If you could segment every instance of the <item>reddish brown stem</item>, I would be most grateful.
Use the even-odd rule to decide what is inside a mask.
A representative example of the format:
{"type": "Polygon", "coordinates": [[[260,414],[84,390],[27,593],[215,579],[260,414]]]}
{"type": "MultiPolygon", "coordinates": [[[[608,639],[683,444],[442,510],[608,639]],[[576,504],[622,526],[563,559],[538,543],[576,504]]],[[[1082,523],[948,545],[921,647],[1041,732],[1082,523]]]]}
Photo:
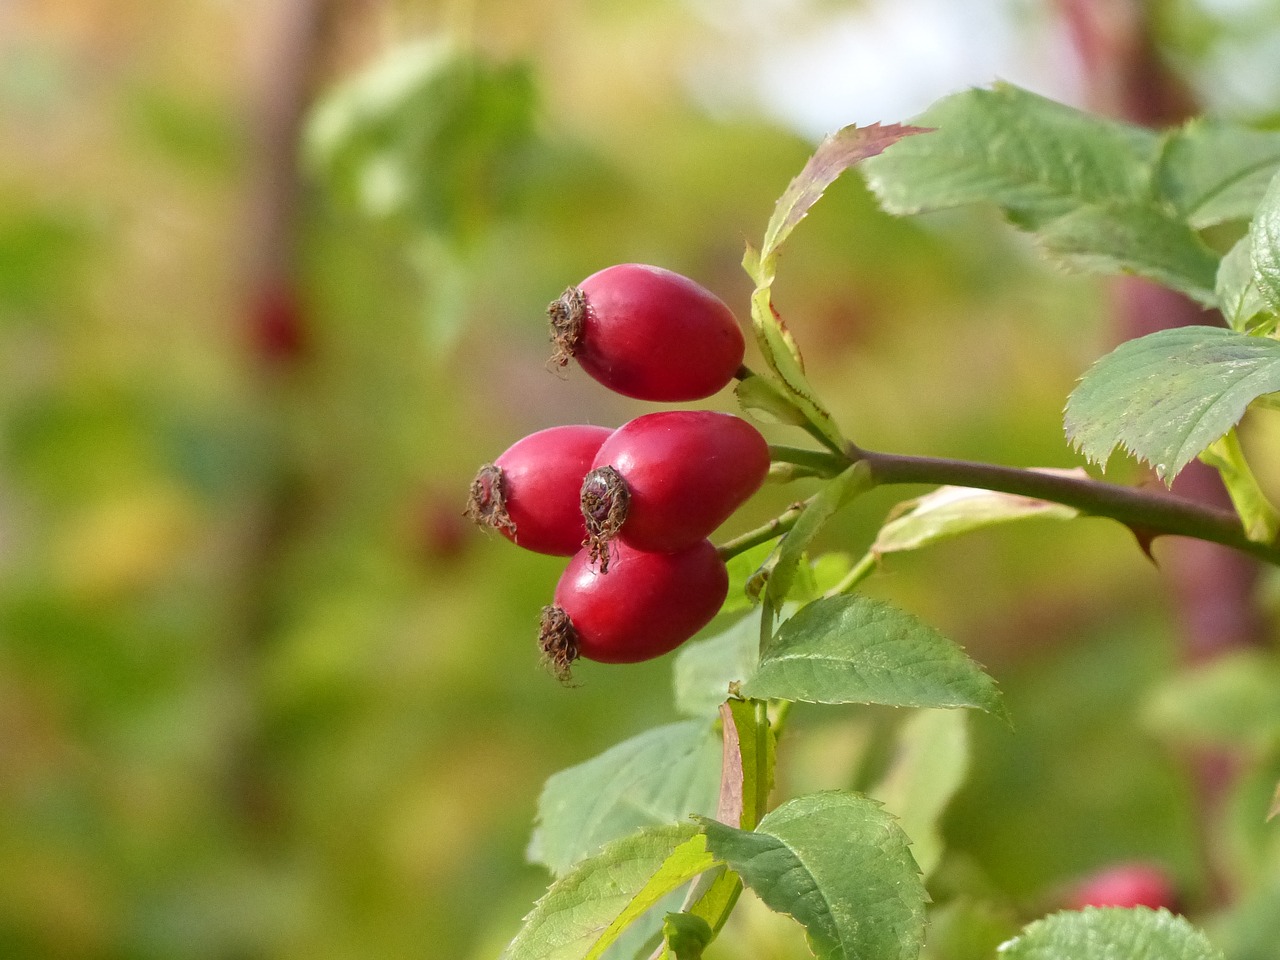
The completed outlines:
{"type": "MultiPolygon", "coordinates": [[[[255,88],[254,135],[251,145],[251,178],[247,186],[248,208],[245,225],[244,285],[250,291],[293,290],[298,195],[297,142],[327,19],[335,0],[286,0],[267,12],[257,38],[262,69],[255,88]]],[[[275,597],[271,594],[277,567],[296,531],[310,491],[285,460],[265,479],[243,550],[242,610],[238,643],[228,653],[229,667],[242,675],[241,689],[254,691],[260,658],[275,628],[275,597]]],[[[283,812],[271,771],[274,767],[256,703],[245,702],[229,756],[226,788],[231,805],[256,843],[278,838],[283,812]]],[[[268,389],[260,399],[264,415],[271,416],[280,397],[268,389]]],[[[280,385],[269,380],[262,385],[272,388],[280,385]]]]}

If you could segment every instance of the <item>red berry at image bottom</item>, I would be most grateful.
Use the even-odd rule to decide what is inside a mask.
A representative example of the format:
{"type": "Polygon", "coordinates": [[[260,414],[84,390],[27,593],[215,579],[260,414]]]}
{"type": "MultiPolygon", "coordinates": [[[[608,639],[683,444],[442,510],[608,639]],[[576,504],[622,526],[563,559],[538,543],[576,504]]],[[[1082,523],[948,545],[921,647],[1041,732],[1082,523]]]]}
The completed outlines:
{"type": "Polygon", "coordinates": [[[554,604],[543,609],[540,640],[543,656],[557,675],[567,680],[571,663],[580,657],[604,663],[633,663],[653,658],[672,651],[708,623],[717,614],[728,592],[728,573],[712,542],[706,540],[674,553],[648,553],[618,543],[608,574],[594,568],[587,550],[574,555],[555,589],[554,604]]]}
{"type": "Polygon", "coordinates": [[[472,482],[466,515],[477,523],[496,529],[515,544],[538,553],[571,556],[581,548],[587,535],[580,507],[580,488],[598,450],[612,431],[608,428],[588,425],[565,425],[539,431],[516,442],[493,462],[482,467],[472,482]]]}
{"type": "Polygon", "coordinates": [[[1078,909],[1088,906],[1101,907],[1128,907],[1145,906],[1154,909],[1162,907],[1177,911],[1178,899],[1174,884],[1168,873],[1156,865],[1145,863],[1123,863],[1103,870],[1080,881],[1068,897],[1067,907],[1078,909]]]}

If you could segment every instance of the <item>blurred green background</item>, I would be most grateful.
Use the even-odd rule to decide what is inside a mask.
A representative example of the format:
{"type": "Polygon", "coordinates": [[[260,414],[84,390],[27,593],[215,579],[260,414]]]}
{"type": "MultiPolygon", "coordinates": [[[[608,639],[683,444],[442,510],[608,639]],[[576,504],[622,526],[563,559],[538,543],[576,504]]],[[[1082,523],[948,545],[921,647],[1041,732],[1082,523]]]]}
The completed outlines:
{"type": "MultiPolygon", "coordinates": [[[[656,262],[699,279],[745,316],[749,284],[737,263],[822,132],[845,123],[904,120],[941,94],[1001,76],[1077,102],[1082,84],[1052,3],[772,0],[452,1],[0,0],[0,958],[479,958],[496,956],[548,879],[523,856],[544,778],[672,716],[668,660],[621,669],[585,664],[568,690],[539,668],[532,634],[562,565],[469,529],[460,514],[473,470],[529,431],[567,421],[616,425],[650,407],[610,395],[579,372],[549,373],[543,307],[567,285],[615,261],[656,262]]],[[[947,821],[957,861],[1031,917],[1073,876],[1110,861],[1149,856],[1169,864],[1194,898],[1206,881],[1180,757],[1138,722],[1142,698],[1178,661],[1160,576],[1119,527],[1088,521],[990,532],[889,562],[868,589],[896,600],[965,645],[1005,687],[1018,732],[976,717],[973,774],[947,821]]],[[[812,379],[851,436],[868,447],[1030,465],[1072,466],[1059,415],[1075,377],[1112,342],[1104,283],[1055,274],[988,211],[896,222],[878,213],[855,175],[833,186],[786,249],[775,296],[806,354],[812,379]]],[[[1280,30],[1276,5],[1183,2],[1160,5],[1163,49],[1218,111],[1258,119],[1280,106],[1272,57],[1280,30]]],[[[851,783],[869,713],[798,710],[779,772],[784,790],[851,783]]],[[[859,555],[901,490],[876,493],[845,514],[824,543],[859,555]]],[[[797,499],[798,489],[768,487],[731,525],[745,530],[797,499]]],[[[759,956],[805,956],[794,931],[772,940],[744,919],[759,956]]]]}

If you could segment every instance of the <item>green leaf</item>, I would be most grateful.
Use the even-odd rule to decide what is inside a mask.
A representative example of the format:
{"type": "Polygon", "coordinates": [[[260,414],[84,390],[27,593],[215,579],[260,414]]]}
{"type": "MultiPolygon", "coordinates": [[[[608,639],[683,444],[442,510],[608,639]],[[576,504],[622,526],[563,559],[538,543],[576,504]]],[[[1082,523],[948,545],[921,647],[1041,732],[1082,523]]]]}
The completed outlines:
{"type": "Polygon", "coordinates": [[[1280,389],[1280,342],[1214,327],[1188,326],[1158,332],[1126,342],[1094,364],[1070,396],[1064,417],[1067,436],[1089,460],[1102,463],[1117,445],[1153,465],[1159,477],[1169,483],[1183,467],[1239,422],[1251,401],[1280,389]]]}
{"type": "Polygon", "coordinates": [[[882,152],[891,145],[911,135],[930,132],[924,128],[893,124],[883,125],[878,123],[865,127],[848,126],[825,138],[800,173],[793,179],[777,202],[767,227],[759,257],[760,264],[764,265],[762,276],[772,279],[771,265],[780,246],[831,184],[846,170],[858,163],[882,152]]]}
{"type": "Polygon", "coordinates": [[[751,313],[756,344],[774,377],[764,386],[757,384],[747,390],[744,404],[793,422],[796,417],[837,450],[845,444],[837,424],[821,402],[805,376],[802,357],[794,339],[771,299],[778,249],[826,189],[844,170],[906,136],[924,131],[905,126],[877,124],[866,128],[846,127],[824,140],[804,167],[779,198],[766,229],[762,250],[747,246],[742,265],[756,286],[751,298],[751,313]]]}
{"type": "Polygon", "coordinates": [[[1161,736],[1195,744],[1215,744],[1240,747],[1246,744],[1258,750],[1280,743],[1280,661],[1271,653],[1259,650],[1232,653],[1205,664],[1187,668],[1167,681],[1153,693],[1144,710],[1144,724],[1161,736]]]}
{"type": "MultiPolygon", "coordinates": [[[[645,913],[620,932],[616,938],[601,955],[600,960],[649,960],[662,944],[664,920],[666,916],[681,909],[688,892],[687,886],[672,891],[660,899],[645,913]]],[[[725,868],[719,867],[706,872],[702,876],[725,868]]]]}
{"type": "Polygon", "coordinates": [[[1280,783],[1278,783],[1266,819],[1269,821],[1280,815],[1280,783]]]}
{"type": "Polygon", "coordinates": [[[1246,233],[1222,259],[1215,282],[1215,292],[1221,312],[1232,329],[1257,335],[1265,335],[1275,330],[1278,316],[1269,308],[1258,287],[1253,268],[1251,241],[1246,233]]]}
{"type": "Polygon", "coordinates": [[[1154,193],[1152,179],[1157,154],[1168,159],[1167,186],[1184,204],[1193,205],[1219,185],[1192,181],[1192,174],[1206,175],[1206,170],[1193,164],[1191,154],[1202,142],[1192,137],[1174,148],[1145,129],[1102,119],[1006,84],[987,90],[972,90],[938,101],[918,121],[937,130],[929,136],[896,144],[866,164],[869,185],[889,213],[910,214],[987,201],[999,205],[1017,226],[1038,232],[1037,241],[1048,257],[1071,269],[1138,274],[1183,292],[1211,307],[1216,304],[1214,285],[1219,260],[1181,215],[1154,193]]]}
{"type": "Polygon", "coordinates": [[[1168,135],[1156,167],[1155,180],[1159,192],[1178,216],[1197,229],[1233,220],[1246,220],[1251,218],[1280,162],[1280,132],[1254,130],[1204,119],[1195,119],[1168,135]]]}
{"type": "Polygon", "coordinates": [[[775,764],[775,746],[772,731],[762,703],[733,699],[726,702],[721,709],[725,755],[722,778],[722,791],[718,820],[750,830],[755,826],[767,808],[767,800],[772,788],[775,764]]]}
{"type": "Polygon", "coordinates": [[[1037,242],[1047,255],[1065,267],[1086,272],[1136,274],[1184,293],[1206,306],[1216,306],[1215,282],[1220,260],[1190,227],[1147,202],[1130,202],[1083,206],[1047,223],[1038,230],[1037,242]]]}
{"type": "Polygon", "coordinates": [[[615,841],[556,881],[525,918],[522,928],[504,952],[501,960],[594,960],[634,921],[671,892],[718,862],[707,850],[706,838],[691,825],[681,824],[647,828],[615,841]]]}
{"type": "Polygon", "coordinates": [[[687,642],[677,652],[673,666],[674,696],[676,708],[683,714],[691,716],[713,716],[729,694],[729,684],[744,682],[754,671],[759,652],[759,614],[744,617],[722,632],[711,637],[687,642]]]}
{"type": "Polygon", "coordinates": [[[845,441],[833,417],[821,402],[805,375],[799,351],[787,326],[772,305],[769,285],[757,286],[751,298],[751,313],[756,343],[774,377],[772,382],[794,408],[802,413],[805,421],[824,438],[827,443],[837,448],[843,447],[845,441]]]}
{"type": "Polygon", "coordinates": [[[1250,247],[1255,281],[1259,294],[1272,311],[1280,311],[1280,173],[1271,180],[1251,223],[1249,231],[1250,247]]]}
{"type": "Polygon", "coordinates": [[[744,695],[758,699],[777,699],[822,703],[866,703],[919,707],[974,707],[1008,719],[994,680],[963,653],[962,649],[913,616],[881,600],[859,595],[841,595],[810,603],[780,627],[771,645],[764,651],[756,673],[742,688],[744,695]]]}
{"type": "Polygon", "coordinates": [[[968,770],[968,739],[965,713],[953,710],[926,710],[915,713],[904,725],[898,737],[893,761],[881,782],[869,792],[899,818],[901,826],[911,839],[914,857],[926,880],[940,861],[945,847],[938,824],[950,801],[963,782],[968,770]]]}
{"type": "Polygon", "coordinates": [[[1206,938],[1187,921],[1166,911],[1140,908],[1088,908],[1079,912],[1061,912],[1032,923],[1015,939],[1001,946],[999,953],[1001,960],[1223,960],[1222,953],[1210,945],[1206,938]]]}
{"type": "Polygon", "coordinates": [[[767,815],[754,832],[740,831],[712,821],[704,821],[709,850],[739,873],[747,885],[774,911],[792,916],[803,926],[811,950],[822,960],[916,960],[923,942],[926,893],[905,834],[877,802],[851,793],[832,791],[792,799],[767,815]]]}
{"type": "Polygon", "coordinates": [[[535,100],[532,74],[526,65],[493,63],[442,39],[406,43],[324,95],[313,109],[304,132],[303,156],[309,167],[322,175],[331,192],[369,217],[398,220],[428,231],[456,237],[469,236],[497,212],[515,176],[522,149],[532,141],[535,100]]]}
{"type": "MultiPolygon", "coordinates": [[[[1071,519],[1080,515],[1076,509],[1042,500],[967,487],[943,486],[922,497],[900,503],[879,532],[871,549],[876,555],[917,549],[979,529],[1020,520],[1038,518],[1071,519]]],[[[1088,475],[1082,470],[1045,470],[1041,472],[1084,478],[1088,475]]]]}
{"type": "Polygon", "coordinates": [[[721,751],[720,739],[709,720],[692,720],[655,728],[614,746],[599,756],[549,777],[538,802],[538,823],[529,846],[528,857],[559,875],[604,844],[644,826],[668,823],[694,813],[712,813],[716,809],[721,751]]]}
{"type": "Polygon", "coordinates": [[[869,185],[886,210],[899,216],[987,201],[999,205],[1019,224],[1030,229],[1087,206],[1144,203],[1150,196],[1150,165],[1159,141],[1152,132],[1085,113],[1005,83],[988,90],[976,89],[950,96],[934,104],[915,122],[937,130],[927,136],[905,139],[864,164],[869,185]]]}
{"type": "Polygon", "coordinates": [[[854,498],[872,487],[869,467],[863,462],[857,462],[825,484],[779,544],[777,559],[769,576],[766,589],[774,606],[780,606],[790,594],[800,566],[810,545],[830,519],[854,498]]]}
{"type": "Polygon", "coordinates": [[[1235,430],[1231,429],[1199,455],[1200,460],[1218,471],[1249,539],[1262,543],[1272,543],[1280,532],[1280,516],[1260,486],[1247,461],[1235,430]]]}
{"type": "Polygon", "coordinates": [[[804,427],[808,420],[804,412],[791,397],[770,380],[758,375],[752,375],[740,381],[735,388],[735,393],[742,408],[759,421],[767,423],[778,423],[804,427]]]}
{"type": "Polygon", "coordinates": [[[671,913],[666,916],[663,927],[663,948],[659,960],[701,960],[705,947],[714,939],[714,933],[706,921],[700,917],[684,913],[671,913]]]}
{"type": "Polygon", "coordinates": [[[713,938],[722,929],[737,902],[742,890],[742,881],[737,873],[725,867],[719,867],[703,874],[695,883],[689,897],[690,904],[683,912],[702,919],[711,928],[713,938]]]}

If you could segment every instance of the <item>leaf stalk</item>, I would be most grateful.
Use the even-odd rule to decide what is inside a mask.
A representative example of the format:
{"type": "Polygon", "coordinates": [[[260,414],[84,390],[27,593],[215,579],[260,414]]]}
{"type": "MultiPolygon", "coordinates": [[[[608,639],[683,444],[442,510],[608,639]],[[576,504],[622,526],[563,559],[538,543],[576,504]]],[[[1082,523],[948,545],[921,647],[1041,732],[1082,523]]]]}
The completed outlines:
{"type": "Polygon", "coordinates": [[[1224,545],[1280,567],[1280,544],[1252,540],[1235,512],[1193,501],[1173,493],[1110,484],[1098,481],[972,461],[881,453],[865,450],[850,444],[846,452],[851,462],[865,462],[874,484],[949,484],[1029,497],[1074,507],[1086,515],[1109,518],[1122,523],[1144,539],[1164,535],[1183,536],[1224,545]]]}

